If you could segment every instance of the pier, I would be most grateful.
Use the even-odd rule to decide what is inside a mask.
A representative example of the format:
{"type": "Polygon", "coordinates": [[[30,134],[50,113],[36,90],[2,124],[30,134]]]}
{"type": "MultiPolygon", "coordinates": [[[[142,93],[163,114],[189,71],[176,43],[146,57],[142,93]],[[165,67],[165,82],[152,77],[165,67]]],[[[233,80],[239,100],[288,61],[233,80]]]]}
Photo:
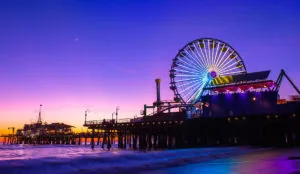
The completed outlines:
{"type": "MultiPolygon", "coordinates": [[[[234,117],[216,117],[184,119],[184,113],[161,114],[159,119],[152,120],[151,117],[147,118],[133,119],[124,119],[115,124],[112,120],[102,121],[98,120],[86,121],[84,125],[93,132],[101,131],[106,133],[104,144],[110,147],[110,140],[112,135],[117,136],[118,143],[118,147],[124,149],[128,148],[153,150],[158,149],[184,148],[197,147],[220,146],[243,146],[247,145],[265,147],[289,147],[300,146],[300,118],[300,112],[288,115],[258,115],[234,117]],[[172,120],[167,118],[177,118],[172,120]]],[[[95,142],[91,141],[91,147],[95,148],[95,142]]],[[[98,135],[95,133],[91,138],[98,135]]]]}
{"type": "MultiPolygon", "coordinates": [[[[56,145],[54,144],[61,145],[88,145],[94,135],[95,144],[98,145],[103,144],[103,140],[105,136],[106,132],[100,132],[98,131],[93,134],[89,132],[81,133],[61,134],[44,134],[37,136],[31,137],[33,136],[15,135],[9,134],[1,136],[2,140],[2,144],[24,144],[43,145],[51,145],[49,144],[56,145]]],[[[115,143],[115,139],[112,139],[112,143],[115,143]]]]}
{"type": "Polygon", "coordinates": [[[288,114],[274,115],[259,115],[227,117],[202,117],[187,119],[185,112],[179,112],[175,113],[162,113],[157,115],[128,119],[119,119],[117,123],[113,120],[88,120],[84,122],[84,126],[89,130],[88,132],[74,133],[64,133],[42,134],[38,136],[26,136],[17,134],[2,135],[3,144],[32,144],[36,145],[40,144],[80,145],[88,145],[92,148],[102,148],[109,149],[114,145],[121,149],[152,150],[163,149],[201,147],[230,146],[244,146],[246,145],[264,147],[300,147],[300,112],[288,114]]]}
{"type": "MultiPolygon", "coordinates": [[[[94,120],[87,120],[88,109],[85,113],[85,119],[83,125],[90,131],[83,133],[75,133],[70,129],[74,126],[58,123],[46,124],[42,122],[41,113],[41,104],[37,122],[32,124],[25,124],[23,129],[19,129],[14,134],[14,127],[10,127],[12,134],[2,136],[4,144],[62,144],[85,145],[90,144],[91,148],[99,147],[109,149],[115,144],[122,149],[134,149],[149,150],[215,146],[240,146],[287,147],[300,146],[300,95],[300,91],[284,70],[281,71],[276,81],[268,79],[270,71],[248,72],[242,59],[236,51],[229,45],[221,40],[210,38],[201,38],[191,42],[181,49],[173,60],[170,71],[170,88],[174,93],[174,100],[162,100],[160,95],[161,79],[155,79],[156,89],[156,101],[151,105],[145,105],[141,113],[142,117],[137,117],[125,119],[118,119],[119,106],[112,114],[112,119],[94,120]],[[216,44],[222,45],[222,49],[217,50],[222,56],[222,61],[228,64],[232,61],[236,68],[225,69],[223,76],[220,70],[215,70],[204,65],[200,71],[198,66],[193,68],[197,64],[190,64],[195,60],[186,53],[201,50],[214,51],[216,44]],[[279,97],[279,90],[283,79],[285,77],[298,94],[294,100],[288,101],[279,97]],[[147,109],[152,109],[153,113],[148,114],[147,109]],[[226,59],[227,50],[232,50],[228,54],[226,59]]],[[[215,62],[211,61],[211,67],[216,67],[215,62]]]]}

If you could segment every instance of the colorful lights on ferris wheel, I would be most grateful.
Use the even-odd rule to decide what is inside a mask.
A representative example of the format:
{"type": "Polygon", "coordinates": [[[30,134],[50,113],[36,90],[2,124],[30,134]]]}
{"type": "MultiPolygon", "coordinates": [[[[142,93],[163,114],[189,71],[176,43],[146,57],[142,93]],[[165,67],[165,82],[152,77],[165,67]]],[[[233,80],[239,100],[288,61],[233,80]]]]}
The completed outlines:
{"type": "Polygon", "coordinates": [[[181,49],[179,51],[173,60],[170,72],[171,84],[170,89],[174,91],[175,96],[176,100],[185,103],[196,103],[203,94],[203,89],[208,86],[212,80],[218,77],[234,75],[246,73],[246,69],[244,63],[242,59],[236,51],[228,44],[220,40],[209,38],[201,38],[193,41],[187,44],[181,49]]]}

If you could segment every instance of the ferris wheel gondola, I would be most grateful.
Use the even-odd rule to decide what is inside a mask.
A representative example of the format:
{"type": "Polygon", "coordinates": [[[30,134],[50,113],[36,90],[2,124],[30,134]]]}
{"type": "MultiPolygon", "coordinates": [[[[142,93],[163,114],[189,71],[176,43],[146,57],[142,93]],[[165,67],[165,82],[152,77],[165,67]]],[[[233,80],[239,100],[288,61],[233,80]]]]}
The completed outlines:
{"type": "Polygon", "coordinates": [[[217,77],[234,75],[246,73],[246,68],[244,63],[238,52],[233,49],[230,45],[220,40],[211,38],[201,38],[188,43],[181,49],[179,51],[173,60],[170,72],[171,84],[170,88],[174,91],[175,96],[174,101],[186,104],[195,104],[200,99],[203,94],[203,90],[206,86],[210,85],[211,81],[217,77]]]}

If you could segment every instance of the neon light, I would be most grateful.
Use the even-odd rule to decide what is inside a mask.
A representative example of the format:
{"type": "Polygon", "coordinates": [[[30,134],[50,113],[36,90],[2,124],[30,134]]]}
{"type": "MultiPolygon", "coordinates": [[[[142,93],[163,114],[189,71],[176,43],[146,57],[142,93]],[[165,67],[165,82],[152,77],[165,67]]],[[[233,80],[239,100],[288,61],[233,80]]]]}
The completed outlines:
{"type": "MultiPolygon", "coordinates": [[[[234,74],[244,73],[246,71],[244,67],[237,67],[239,63],[243,64],[242,59],[238,60],[237,58],[231,59],[232,55],[238,56],[237,52],[228,45],[223,42],[217,40],[211,39],[201,39],[194,42],[188,43],[177,55],[177,56],[181,54],[182,58],[178,58],[173,60],[173,64],[176,64],[176,67],[172,65],[171,72],[171,81],[174,86],[178,90],[174,90],[176,96],[182,98],[184,102],[188,102],[192,103],[200,98],[206,91],[203,90],[207,85],[214,86],[211,81],[220,77],[228,75],[230,76],[234,74]]],[[[232,93],[237,90],[243,93],[242,89],[228,88],[223,90],[228,93],[232,93]]],[[[222,92],[222,88],[221,90],[215,90],[210,92],[218,93],[222,92]]]]}

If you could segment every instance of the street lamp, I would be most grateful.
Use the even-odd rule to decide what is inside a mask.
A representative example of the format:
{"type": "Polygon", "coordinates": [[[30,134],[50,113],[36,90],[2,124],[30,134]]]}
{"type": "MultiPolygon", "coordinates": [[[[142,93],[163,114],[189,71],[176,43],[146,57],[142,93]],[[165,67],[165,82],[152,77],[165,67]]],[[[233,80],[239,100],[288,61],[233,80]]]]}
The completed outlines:
{"type": "Polygon", "coordinates": [[[89,109],[85,110],[85,123],[86,125],[87,118],[87,114],[89,111],[89,109]]]}
{"type": "Polygon", "coordinates": [[[113,117],[115,113],[114,111],[112,114],[112,120],[113,122],[113,117]]]}
{"type": "Polygon", "coordinates": [[[118,105],[116,108],[116,114],[115,112],[116,116],[116,122],[117,124],[118,116],[118,112],[120,109],[118,105]]]}

